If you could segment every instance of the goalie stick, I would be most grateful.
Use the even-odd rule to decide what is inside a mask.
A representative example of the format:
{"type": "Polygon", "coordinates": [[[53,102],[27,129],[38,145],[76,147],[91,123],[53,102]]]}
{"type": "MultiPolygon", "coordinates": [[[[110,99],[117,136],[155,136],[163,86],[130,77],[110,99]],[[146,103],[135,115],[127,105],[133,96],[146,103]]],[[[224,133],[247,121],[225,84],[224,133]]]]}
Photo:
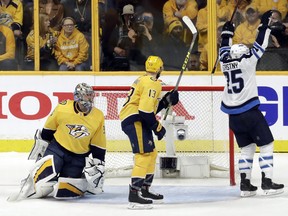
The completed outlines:
{"type": "Polygon", "coordinates": [[[7,199],[8,202],[20,201],[26,198],[27,194],[27,190],[28,192],[33,186],[33,184],[29,183],[29,180],[31,180],[31,174],[30,174],[26,177],[28,178],[23,179],[21,183],[21,187],[19,192],[14,193],[10,195],[7,199]]]}
{"type": "MultiPolygon", "coordinates": [[[[230,21],[231,23],[236,13],[238,7],[241,1],[242,0],[238,0],[236,5],[233,11],[232,15],[230,19],[230,21]]],[[[219,58],[219,54],[217,54],[217,57],[212,70],[211,73],[212,74],[216,73],[215,72],[220,59],[219,58]]]]}
{"type": "MultiPolygon", "coordinates": [[[[184,16],[182,19],[183,21],[187,26],[191,32],[193,36],[191,43],[186,55],[185,59],[181,68],[181,70],[178,79],[174,88],[174,90],[178,90],[178,87],[183,74],[187,66],[188,60],[189,62],[190,55],[196,39],[197,37],[197,30],[190,18],[188,16],[184,16]]],[[[166,110],[166,112],[164,118],[165,121],[166,119],[168,114],[171,106],[171,104],[170,102],[166,110]]]]}

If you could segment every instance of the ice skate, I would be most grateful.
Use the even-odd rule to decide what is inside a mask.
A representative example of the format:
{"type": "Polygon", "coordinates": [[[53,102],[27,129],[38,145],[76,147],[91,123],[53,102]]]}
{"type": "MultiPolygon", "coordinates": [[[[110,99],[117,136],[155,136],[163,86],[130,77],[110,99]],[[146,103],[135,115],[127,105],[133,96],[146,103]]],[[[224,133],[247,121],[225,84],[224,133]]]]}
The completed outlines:
{"type": "Polygon", "coordinates": [[[262,182],[261,187],[263,191],[263,195],[265,196],[274,195],[280,194],[284,192],[284,186],[283,184],[279,184],[272,182],[273,181],[269,178],[267,178],[266,179],[264,171],[263,173],[262,171],[262,182]]]}
{"type": "Polygon", "coordinates": [[[152,204],[153,202],[152,200],[144,198],[142,195],[140,190],[135,189],[131,187],[131,184],[129,187],[129,196],[128,200],[129,202],[128,209],[149,209],[153,208],[152,204]]]}
{"type": "Polygon", "coordinates": [[[241,173],[241,178],[240,189],[241,191],[240,196],[243,197],[249,197],[254,196],[256,195],[257,187],[251,184],[249,179],[246,179],[246,175],[245,173],[241,173]]]}
{"type": "Polygon", "coordinates": [[[156,193],[150,191],[149,188],[151,187],[147,186],[142,186],[141,190],[142,196],[143,197],[147,199],[153,200],[153,203],[163,203],[163,197],[164,199],[163,195],[156,193]]]}

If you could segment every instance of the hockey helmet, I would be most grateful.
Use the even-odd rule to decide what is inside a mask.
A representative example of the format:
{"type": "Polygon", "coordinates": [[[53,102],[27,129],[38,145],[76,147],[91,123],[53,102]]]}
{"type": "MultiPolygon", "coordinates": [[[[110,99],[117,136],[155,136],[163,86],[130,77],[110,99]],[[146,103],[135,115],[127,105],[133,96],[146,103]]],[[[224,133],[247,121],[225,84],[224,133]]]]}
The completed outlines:
{"type": "Polygon", "coordinates": [[[146,59],[145,67],[147,72],[156,73],[158,73],[162,71],[163,69],[163,62],[161,58],[157,56],[149,56],[147,60],[146,59]]]}
{"type": "Polygon", "coordinates": [[[246,45],[242,44],[234,44],[233,46],[232,44],[230,51],[230,55],[232,59],[237,59],[241,57],[242,55],[247,54],[245,55],[249,54],[249,50],[250,51],[248,47],[246,45]]]}
{"type": "Polygon", "coordinates": [[[94,102],[94,97],[95,95],[92,87],[85,83],[80,83],[75,87],[74,96],[74,101],[77,102],[82,105],[82,106],[87,109],[83,112],[90,112],[93,106],[94,102]]]}

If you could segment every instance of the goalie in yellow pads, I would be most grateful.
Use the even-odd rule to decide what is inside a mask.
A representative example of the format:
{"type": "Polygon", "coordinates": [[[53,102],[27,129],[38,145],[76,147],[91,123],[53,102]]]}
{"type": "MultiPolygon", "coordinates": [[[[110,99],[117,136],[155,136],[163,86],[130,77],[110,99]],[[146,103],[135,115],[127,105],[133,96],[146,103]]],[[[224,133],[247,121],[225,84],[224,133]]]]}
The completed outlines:
{"type": "Polygon", "coordinates": [[[41,133],[37,131],[35,137],[35,142],[34,147],[29,155],[29,159],[36,159],[36,162],[31,170],[29,175],[23,183],[20,193],[10,200],[17,200],[27,198],[38,198],[47,196],[53,192],[54,197],[60,199],[67,199],[80,197],[87,191],[93,194],[101,193],[104,180],[106,145],[106,140],[104,118],[103,112],[93,106],[94,100],[94,92],[91,86],[84,83],[80,83],[75,87],[74,96],[74,100],[67,100],[60,102],[46,121],[41,133]]]}
{"type": "Polygon", "coordinates": [[[167,108],[169,104],[176,105],[178,102],[178,91],[171,91],[165,94],[161,100],[160,99],[162,88],[161,82],[158,79],[163,69],[163,62],[161,58],[157,56],[149,56],[145,64],[146,70],[146,74],[136,79],[132,85],[126,100],[120,112],[120,117],[122,130],[129,138],[132,148],[133,153],[135,154],[134,161],[134,165],[131,178],[131,184],[129,187],[129,204],[128,208],[132,209],[141,208],[152,208],[152,203],[163,199],[163,195],[154,193],[152,193],[149,189],[153,181],[157,155],[157,151],[154,144],[152,130],[157,137],[159,141],[165,136],[166,130],[156,118],[156,113],[160,112],[163,108],[167,108]]]}

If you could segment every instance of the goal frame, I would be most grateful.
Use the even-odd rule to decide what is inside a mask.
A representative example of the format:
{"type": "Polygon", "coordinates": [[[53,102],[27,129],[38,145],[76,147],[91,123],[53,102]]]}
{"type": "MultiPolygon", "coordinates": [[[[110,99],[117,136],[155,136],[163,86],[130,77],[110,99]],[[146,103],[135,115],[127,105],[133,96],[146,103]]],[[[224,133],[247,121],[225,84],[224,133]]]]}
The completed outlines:
{"type": "MultiPolygon", "coordinates": [[[[228,139],[229,145],[229,173],[230,185],[232,186],[236,185],[235,176],[235,164],[234,139],[234,135],[231,129],[229,129],[229,135],[228,139]]],[[[179,86],[178,89],[180,91],[202,91],[207,92],[205,91],[211,92],[215,91],[220,92],[224,90],[224,86],[179,86]]],[[[123,92],[127,91],[127,95],[131,87],[129,86],[93,86],[93,90],[97,92],[98,91],[118,91],[123,92]]],[[[175,88],[173,87],[175,86],[162,86],[162,91],[169,91],[175,88]]]]}

